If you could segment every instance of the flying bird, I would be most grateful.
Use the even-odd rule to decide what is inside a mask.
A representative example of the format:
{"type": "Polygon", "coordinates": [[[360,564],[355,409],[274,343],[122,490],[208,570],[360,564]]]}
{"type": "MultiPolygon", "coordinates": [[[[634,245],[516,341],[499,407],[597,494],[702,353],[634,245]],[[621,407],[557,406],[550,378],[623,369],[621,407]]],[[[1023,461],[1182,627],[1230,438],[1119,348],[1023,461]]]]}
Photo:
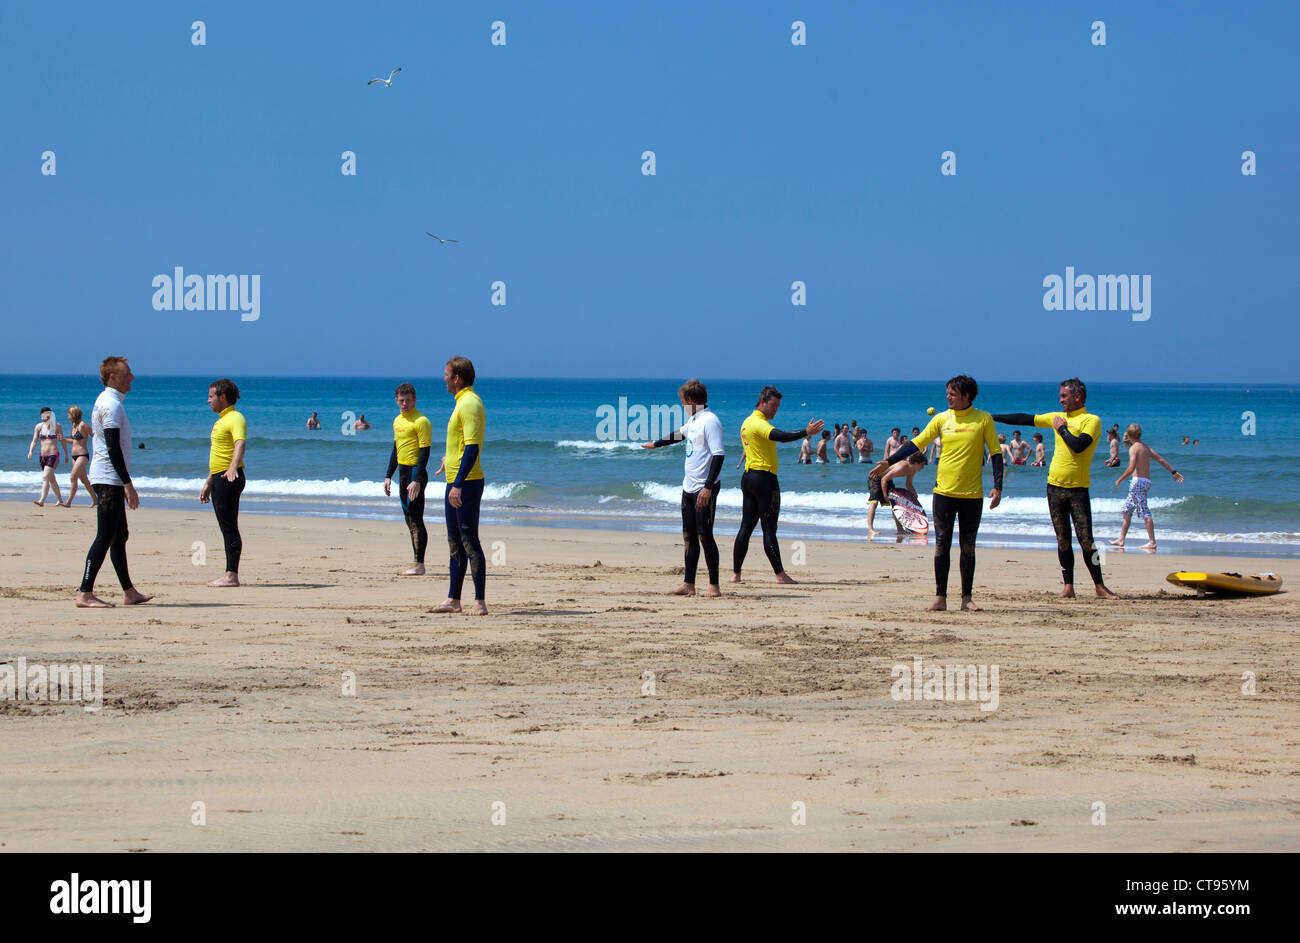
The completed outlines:
{"type": "Polygon", "coordinates": [[[378,83],[384,84],[387,87],[391,87],[393,76],[403,70],[400,67],[393,70],[387,79],[379,78],[374,78],[367,83],[368,86],[378,83]]]}
{"type": "Polygon", "coordinates": [[[457,243],[460,241],[456,239],[444,239],[426,231],[426,235],[437,240],[442,244],[445,244],[449,242],[453,243],[457,243]]]}

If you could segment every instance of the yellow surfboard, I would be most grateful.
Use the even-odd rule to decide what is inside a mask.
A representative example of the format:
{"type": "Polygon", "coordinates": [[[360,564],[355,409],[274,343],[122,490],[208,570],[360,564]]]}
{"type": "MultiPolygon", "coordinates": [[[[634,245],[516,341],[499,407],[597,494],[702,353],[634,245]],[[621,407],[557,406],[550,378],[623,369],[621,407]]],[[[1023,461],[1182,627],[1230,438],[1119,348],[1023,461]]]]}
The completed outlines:
{"type": "Polygon", "coordinates": [[[1203,596],[1208,592],[1259,595],[1267,595],[1277,593],[1282,585],[1282,579],[1271,572],[1244,576],[1237,573],[1221,573],[1183,572],[1170,573],[1166,578],[1169,583],[1196,590],[1198,596],[1203,596]]]}

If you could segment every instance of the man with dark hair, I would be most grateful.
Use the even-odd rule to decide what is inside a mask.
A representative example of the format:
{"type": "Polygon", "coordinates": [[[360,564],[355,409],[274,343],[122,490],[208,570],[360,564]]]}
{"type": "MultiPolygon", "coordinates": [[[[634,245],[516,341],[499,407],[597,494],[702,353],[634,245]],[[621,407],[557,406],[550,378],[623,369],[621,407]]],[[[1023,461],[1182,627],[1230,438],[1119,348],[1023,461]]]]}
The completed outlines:
{"type": "Polygon", "coordinates": [[[475,614],[486,615],[486,563],[478,535],[480,509],[485,487],[484,475],[480,464],[481,452],[485,439],[485,409],[482,400],[473,389],[475,373],[472,363],[464,357],[454,357],[445,364],[444,377],[447,391],[455,396],[455,405],[448,423],[443,464],[447,478],[444,506],[450,555],[450,585],[447,599],[432,611],[439,612],[460,612],[463,583],[467,571],[472,573],[475,595],[475,614]]]}
{"type": "Polygon", "coordinates": [[[1090,496],[1090,463],[1101,435],[1101,423],[1099,417],[1086,411],[1086,385],[1074,376],[1059,384],[1061,411],[1035,415],[1024,413],[1003,413],[992,416],[995,422],[1055,429],[1055,443],[1047,481],[1048,507],[1058,544],[1058,554],[1064,586],[1061,596],[1074,599],[1074,556],[1071,532],[1072,523],[1097,596],[1110,599],[1119,598],[1104,585],[1099,555],[1093,538],[1090,496]]]}
{"type": "Polygon", "coordinates": [[[94,583],[106,554],[110,558],[124,593],[124,603],[130,605],[143,604],[151,598],[135,589],[129,575],[126,548],[129,535],[126,511],[138,509],[139,500],[129,472],[131,441],[130,425],[123,403],[124,396],[130,392],[134,376],[125,357],[108,357],[101,364],[100,376],[106,387],[96,399],[92,412],[94,453],[89,466],[89,479],[97,500],[97,532],[86,558],[82,581],[75,600],[77,607],[104,608],[112,605],[94,596],[94,583]]]}
{"type": "Polygon", "coordinates": [[[733,573],[730,582],[740,582],[743,563],[755,525],[761,522],[764,549],[779,583],[790,584],[796,583],[783,570],[776,533],[780,507],[780,491],[777,477],[778,463],[776,444],[796,441],[806,435],[815,437],[825,425],[822,420],[810,420],[805,429],[790,431],[776,430],[771,422],[779,408],[782,395],[775,387],[768,385],[761,390],[755,410],[742,424],[741,437],[745,458],[745,471],[741,479],[742,501],[742,520],[733,547],[733,573]]]}
{"type": "Polygon", "coordinates": [[[695,585],[700,552],[702,546],[710,585],[703,595],[712,597],[721,596],[719,582],[719,551],[713,535],[713,529],[720,474],[724,460],[723,430],[720,420],[707,406],[707,388],[697,379],[691,378],[679,389],[678,394],[688,418],[680,429],[654,442],[644,444],[643,448],[652,449],[686,442],[686,450],[681,507],[683,540],[685,545],[685,571],[683,584],[671,592],[677,595],[696,595],[695,585]]]}
{"type": "Polygon", "coordinates": [[[212,428],[208,477],[204,481],[199,494],[200,503],[211,501],[224,542],[226,570],[223,576],[208,582],[209,587],[239,587],[238,569],[242,552],[242,540],[238,527],[239,500],[246,483],[244,459],[247,439],[247,424],[243,415],[233,407],[240,397],[239,389],[230,379],[222,378],[209,385],[208,405],[219,417],[212,428]]]}
{"type": "Polygon", "coordinates": [[[430,420],[416,409],[416,391],[411,383],[402,383],[395,389],[395,401],[399,409],[399,415],[393,419],[394,442],[384,483],[384,494],[390,496],[393,473],[399,472],[399,498],[410,536],[414,558],[414,564],[400,574],[416,576],[425,574],[424,560],[428,537],[423,517],[428,478],[427,465],[431,451],[432,429],[430,420]]]}
{"type": "Polygon", "coordinates": [[[949,409],[934,416],[918,436],[876,466],[871,474],[878,476],[885,474],[894,464],[925,448],[933,439],[942,438],[942,451],[937,465],[932,504],[936,543],[934,561],[937,596],[929,608],[932,612],[946,610],[951,544],[955,525],[959,533],[962,610],[979,610],[972,600],[977,534],[982,515],[982,473],[986,448],[992,457],[993,488],[988,494],[990,511],[999,505],[1003,481],[1004,462],[990,414],[972,407],[979,388],[970,376],[960,375],[949,380],[946,387],[949,409]]]}

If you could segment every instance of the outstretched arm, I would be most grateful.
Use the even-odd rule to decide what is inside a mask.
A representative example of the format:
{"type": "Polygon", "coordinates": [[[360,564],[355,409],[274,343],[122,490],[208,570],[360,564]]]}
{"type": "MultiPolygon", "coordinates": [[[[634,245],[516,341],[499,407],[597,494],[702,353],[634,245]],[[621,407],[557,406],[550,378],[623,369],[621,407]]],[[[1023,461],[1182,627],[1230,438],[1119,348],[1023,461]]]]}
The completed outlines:
{"type": "Polygon", "coordinates": [[[993,420],[997,423],[1015,425],[1034,426],[1034,415],[1026,413],[1005,413],[1001,414],[992,414],[993,420]]]}
{"type": "Polygon", "coordinates": [[[680,428],[667,436],[651,442],[643,443],[643,448],[653,449],[678,444],[686,439],[680,428]]]}
{"type": "Polygon", "coordinates": [[[1150,449],[1150,456],[1165,468],[1170,471],[1175,481],[1181,483],[1184,481],[1184,477],[1171,466],[1160,454],[1153,449],[1150,449]]]}

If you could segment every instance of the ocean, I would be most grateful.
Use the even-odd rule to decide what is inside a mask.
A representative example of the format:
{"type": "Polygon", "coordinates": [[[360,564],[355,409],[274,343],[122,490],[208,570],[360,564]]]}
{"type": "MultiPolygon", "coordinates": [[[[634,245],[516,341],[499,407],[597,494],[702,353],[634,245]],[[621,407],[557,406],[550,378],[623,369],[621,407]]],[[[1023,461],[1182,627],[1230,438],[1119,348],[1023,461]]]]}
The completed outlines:
{"type": "MultiPolygon", "coordinates": [[[[484,523],[491,526],[515,523],[677,532],[684,447],[648,451],[618,435],[650,433],[637,418],[677,406],[676,391],[682,380],[509,379],[484,377],[474,386],[487,406],[484,523]]],[[[1284,431],[1300,400],[1290,386],[1097,384],[1089,389],[1088,407],[1104,425],[1140,423],[1144,439],[1187,477],[1181,486],[1153,462],[1151,501],[1160,548],[1183,553],[1300,556],[1300,439],[1284,431]],[[1199,445],[1180,445],[1184,436],[1199,440],[1199,445]]],[[[401,520],[398,498],[383,496],[382,482],[392,444],[393,391],[402,378],[236,377],[243,394],[238,406],[249,422],[248,483],[241,506],[244,513],[299,514],[401,520]],[[374,428],[351,432],[350,420],[363,414],[374,428]],[[323,429],[306,431],[306,418],[317,411],[323,429]]],[[[926,407],[945,408],[944,379],[903,383],[796,380],[704,380],[728,438],[716,532],[725,548],[740,518],[739,428],[765,382],[774,382],[785,396],[775,426],[800,428],[812,417],[867,426],[879,460],[891,427],[926,426],[926,407]]],[[[141,376],[126,400],[136,445],[130,466],[143,502],[152,506],[197,508],[197,491],[206,472],[210,429],[215,417],[205,404],[209,377],[141,376]]],[[[780,447],[783,538],[866,539],[866,467],[860,464],[797,465],[798,442],[780,447]]],[[[40,489],[37,461],[24,458],[41,406],[51,406],[67,433],[66,408],[75,403],[88,413],[101,387],[96,376],[0,375],[0,499],[31,501],[40,489]]],[[[1055,547],[1044,495],[1047,468],[1009,468],[1001,507],[983,514],[981,546],[1055,547]]],[[[1053,383],[987,382],[974,405],[991,412],[1046,412],[1058,407],[1053,383]]],[[[1105,469],[1106,442],[1100,444],[1092,466],[1093,524],[1098,538],[1116,536],[1127,485],[1111,487],[1125,466],[1105,469]]],[[[418,406],[434,423],[434,469],[452,402],[440,378],[410,378],[419,392],[418,406]]],[[[914,480],[928,511],[935,470],[928,465],[914,480]]],[[[887,508],[877,514],[878,540],[895,540],[887,508]]],[[[439,524],[441,489],[432,495],[426,520],[439,524]]],[[[1135,519],[1129,546],[1145,543],[1145,528],[1135,519]]],[[[57,469],[65,490],[69,465],[57,469]]]]}

